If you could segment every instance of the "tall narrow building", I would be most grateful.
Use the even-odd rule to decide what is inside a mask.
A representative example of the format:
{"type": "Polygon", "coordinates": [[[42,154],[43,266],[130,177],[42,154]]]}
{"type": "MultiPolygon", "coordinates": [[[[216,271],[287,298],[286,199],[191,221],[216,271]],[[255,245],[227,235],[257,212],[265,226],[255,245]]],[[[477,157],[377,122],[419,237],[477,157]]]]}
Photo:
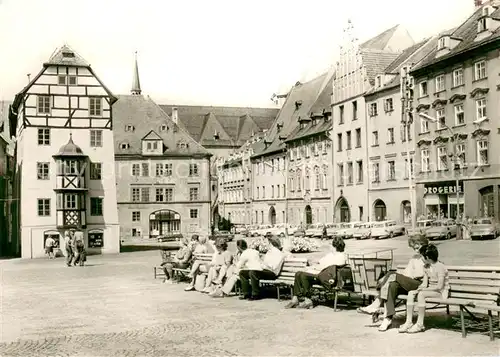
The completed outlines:
{"type": "Polygon", "coordinates": [[[72,228],[83,233],[88,253],[119,253],[119,226],[117,209],[113,138],[113,116],[112,105],[117,100],[96,75],[90,65],[84,59],[68,46],[64,45],[55,52],[41,70],[15,98],[10,108],[11,135],[16,137],[15,157],[16,161],[14,191],[17,205],[15,221],[21,243],[21,258],[43,257],[45,240],[49,237],[55,238],[57,244],[62,245],[65,231],[72,228]]]}

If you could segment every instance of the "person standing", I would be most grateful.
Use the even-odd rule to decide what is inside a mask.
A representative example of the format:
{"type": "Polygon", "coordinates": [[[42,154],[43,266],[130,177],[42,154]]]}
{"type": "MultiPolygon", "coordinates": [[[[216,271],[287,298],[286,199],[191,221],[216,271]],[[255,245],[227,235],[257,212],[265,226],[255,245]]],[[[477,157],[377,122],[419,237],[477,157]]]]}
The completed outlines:
{"type": "Polygon", "coordinates": [[[46,239],[45,244],[45,251],[49,258],[49,260],[55,258],[54,252],[55,240],[50,236],[46,239]]]}
{"type": "Polygon", "coordinates": [[[73,266],[71,264],[71,263],[73,259],[73,251],[72,247],[71,236],[70,231],[65,231],[64,242],[64,247],[66,254],[66,265],[69,267],[73,266]]]}
{"type": "Polygon", "coordinates": [[[75,233],[75,242],[74,246],[75,252],[75,256],[73,264],[76,266],[78,263],[80,266],[84,266],[84,263],[86,259],[85,248],[84,240],[82,231],[77,233],[75,233]]]}

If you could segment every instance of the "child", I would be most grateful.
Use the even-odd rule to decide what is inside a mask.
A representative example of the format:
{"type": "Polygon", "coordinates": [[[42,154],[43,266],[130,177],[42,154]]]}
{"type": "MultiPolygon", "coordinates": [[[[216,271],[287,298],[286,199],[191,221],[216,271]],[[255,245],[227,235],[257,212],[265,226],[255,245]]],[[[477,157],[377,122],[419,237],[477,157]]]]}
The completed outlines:
{"type": "Polygon", "coordinates": [[[446,299],[449,293],[449,282],[448,271],[444,264],[438,261],[438,251],[435,245],[430,244],[422,248],[421,253],[425,260],[424,276],[422,284],[415,290],[408,292],[407,303],[407,309],[406,322],[399,328],[399,332],[417,333],[425,331],[424,322],[426,298],[431,297],[446,299]],[[415,301],[415,297],[417,297],[418,313],[418,318],[416,324],[412,326],[412,320],[415,301]]]}

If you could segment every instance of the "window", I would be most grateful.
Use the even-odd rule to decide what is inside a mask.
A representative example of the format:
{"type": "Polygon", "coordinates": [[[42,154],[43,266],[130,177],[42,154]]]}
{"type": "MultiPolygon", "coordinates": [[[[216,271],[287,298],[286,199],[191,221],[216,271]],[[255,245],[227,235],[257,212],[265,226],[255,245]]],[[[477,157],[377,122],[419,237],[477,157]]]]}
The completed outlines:
{"type": "Polygon", "coordinates": [[[378,112],[377,103],[371,103],[369,107],[369,115],[372,116],[377,116],[378,114],[378,112]]]}
{"type": "Polygon", "coordinates": [[[446,48],[446,37],[441,37],[440,39],[439,37],[438,46],[438,50],[446,48]]]}
{"type": "Polygon", "coordinates": [[[421,152],[421,168],[422,172],[429,172],[430,170],[430,157],[429,150],[427,149],[422,149],[421,152]]]}
{"type": "Polygon", "coordinates": [[[481,140],[477,141],[477,154],[478,166],[482,166],[487,165],[489,164],[488,157],[488,142],[485,138],[481,140]]]}
{"type": "Polygon", "coordinates": [[[427,120],[420,120],[420,127],[421,133],[428,133],[430,131],[429,128],[429,124],[427,120]]]}
{"type": "Polygon", "coordinates": [[[353,164],[352,162],[348,162],[347,165],[347,172],[348,176],[347,180],[347,184],[353,184],[353,164]]]}
{"type": "Polygon", "coordinates": [[[139,228],[132,228],[132,237],[141,237],[142,235],[141,229],[139,228]]]}
{"type": "Polygon", "coordinates": [[[440,75],[435,78],[435,88],[436,86],[435,92],[440,92],[445,90],[445,79],[444,75],[440,75]]]}
{"type": "Polygon", "coordinates": [[[353,120],[357,120],[358,118],[358,110],[357,101],[353,101],[352,104],[353,113],[352,114],[353,120]]]}
{"type": "Polygon", "coordinates": [[[271,185],[271,198],[274,198],[274,185],[271,185]]]}
{"type": "Polygon", "coordinates": [[[190,209],[190,218],[193,219],[197,219],[198,217],[198,209],[190,209]]]}
{"type": "Polygon", "coordinates": [[[165,163],[164,175],[167,176],[172,176],[173,169],[172,167],[172,163],[167,163],[166,165],[165,163]]]}
{"type": "Polygon", "coordinates": [[[130,148],[130,144],[126,143],[121,143],[120,146],[121,149],[124,150],[128,149],[130,148]]]}
{"type": "Polygon", "coordinates": [[[257,187],[257,198],[260,198],[260,187],[257,187]]]}
{"type": "Polygon", "coordinates": [[[486,78],[486,63],[483,59],[483,61],[476,62],[474,65],[474,80],[480,80],[486,78]]]}
{"type": "Polygon", "coordinates": [[[155,168],[155,174],[158,178],[159,177],[164,175],[164,167],[163,163],[156,163],[155,168]]]}
{"type": "Polygon", "coordinates": [[[189,196],[190,201],[196,201],[200,198],[198,198],[199,189],[196,187],[191,187],[190,190],[190,198],[189,196]]]}
{"type": "Polygon", "coordinates": [[[437,125],[437,129],[444,129],[446,126],[446,122],[445,111],[444,109],[440,109],[436,111],[437,125]]]}
{"type": "Polygon", "coordinates": [[[297,175],[296,180],[297,186],[296,184],[297,188],[297,191],[301,191],[302,181],[302,177],[301,170],[297,170],[296,175],[297,175]]]}
{"type": "Polygon", "coordinates": [[[321,189],[322,185],[320,171],[319,167],[315,167],[314,169],[315,177],[315,189],[317,190],[321,189]]]}
{"type": "Polygon", "coordinates": [[[100,180],[102,177],[102,163],[91,163],[90,166],[90,180],[100,180]]]}
{"type": "Polygon", "coordinates": [[[69,76],[68,79],[68,83],[70,86],[74,86],[77,85],[77,77],[75,76],[69,76]]]}
{"type": "Polygon", "coordinates": [[[447,170],[448,168],[448,155],[446,147],[438,147],[437,150],[438,162],[437,169],[441,171],[442,170],[447,170]]]}
{"type": "Polygon", "coordinates": [[[379,145],[378,138],[378,131],[373,131],[372,134],[372,146],[377,146],[379,145]]]}
{"type": "Polygon", "coordinates": [[[342,141],[342,133],[338,133],[340,134],[337,134],[337,141],[338,147],[337,151],[342,151],[343,144],[342,141]]]}
{"type": "Polygon", "coordinates": [[[75,194],[67,194],[63,196],[64,198],[64,208],[67,209],[76,209],[77,207],[77,195],[75,194]]]}
{"type": "Polygon", "coordinates": [[[322,181],[322,188],[323,190],[327,190],[328,188],[328,166],[326,165],[323,166],[322,181]]]}
{"type": "Polygon", "coordinates": [[[356,148],[360,148],[361,146],[361,128],[357,128],[355,131],[356,135],[356,148]]]}
{"type": "Polygon", "coordinates": [[[458,164],[459,168],[464,168],[466,165],[466,156],[465,149],[466,147],[464,143],[460,143],[456,145],[456,152],[458,164]]]}
{"type": "Polygon", "coordinates": [[[91,197],[90,200],[91,216],[102,216],[103,214],[103,198],[99,197],[91,197]]]}
{"type": "Polygon", "coordinates": [[[48,162],[38,162],[37,165],[37,179],[40,180],[49,180],[49,167],[50,163],[48,162]]]}
{"type": "Polygon", "coordinates": [[[89,116],[102,116],[102,98],[98,97],[90,97],[89,100],[89,116]]]}
{"type": "Polygon", "coordinates": [[[486,119],[487,117],[486,103],[486,99],[483,98],[483,99],[476,100],[476,119],[477,121],[486,119]]]}
{"type": "Polygon", "coordinates": [[[174,195],[173,188],[165,188],[165,201],[168,202],[174,201],[173,200],[174,195]]]}
{"type": "Polygon", "coordinates": [[[485,17],[481,17],[483,18],[479,18],[477,25],[477,32],[479,33],[485,31],[486,31],[487,27],[487,18],[485,17]]]}
{"type": "Polygon", "coordinates": [[[338,165],[338,179],[339,185],[344,185],[344,165],[345,164],[341,163],[339,164],[338,165]]]}
{"type": "Polygon", "coordinates": [[[50,145],[50,129],[38,129],[38,145],[50,145]]]}
{"type": "Polygon", "coordinates": [[[388,128],[388,144],[392,144],[395,143],[394,128],[388,128]]]}
{"type": "Polygon", "coordinates": [[[149,177],[149,163],[142,163],[142,176],[145,177],[149,177]]]}
{"type": "Polygon", "coordinates": [[[424,97],[428,95],[428,85],[427,81],[424,81],[419,84],[419,91],[420,97],[424,97]]]}
{"type": "Polygon", "coordinates": [[[196,164],[189,164],[189,176],[198,176],[198,165],[196,164]]]}
{"type": "Polygon", "coordinates": [[[131,201],[134,202],[139,202],[141,197],[140,194],[140,189],[138,188],[132,188],[131,191],[131,201]]]}
{"type": "Polygon", "coordinates": [[[388,176],[387,180],[390,181],[395,180],[395,161],[393,160],[391,160],[387,162],[388,176]]]}
{"type": "Polygon", "coordinates": [[[460,86],[464,84],[463,79],[463,69],[461,68],[457,69],[456,68],[453,72],[453,86],[456,87],[460,86]]]}
{"type": "Polygon", "coordinates": [[[376,183],[380,182],[380,166],[379,162],[373,162],[372,165],[372,183],[376,183]]]}
{"type": "Polygon", "coordinates": [[[90,130],[90,146],[93,147],[102,147],[103,143],[102,136],[102,130],[90,130]]]}
{"type": "Polygon", "coordinates": [[[140,176],[140,165],[138,164],[133,164],[132,167],[132,176],[140,176]]]}
{"type": "Polygon", "coordinates": [[[38,114],[50,114],[51,104],[50,96],[40,95],[37,98],[37,108],[38,114]]]}
{"type": "Polygon", "coordinates": [[[408,158],[405,158],[405,178],[408,178],[409,170],[410,170],[411,177],[414,178],[414,166],[413,157],[410,157],[410,161],[409,165],[411,166],[408,166],[408,158]]]}
{"type": "Polygon", "coordinates": [[[340,105],[339,108],[339,124],[343,124],[344,122],[344,105],[340,105]]]}
{"type": "Polygon", "coordinates": [[[164,193],[164,188],[156,188],[155,191],[155,198],[156,202],[163,202],[165,200],[164,193]]]}
{"type": "Polygon", "coordinates": [[[141,190],[141,201],[144,202],[150,202],[150,188],[148,187],[142,187],[141,190]]]}
{"type": "Polygon", "coordinates": [[[64,75],[59,75],[58,78],[58,84],[61,85],[66,85],[66,76],[64,75]]]}
{"type": "Polygon", "coordinates": [[[361,160],[356,162],[357,166],[357,179],[356,181],[358,184],[363,182],[363,161],[361,160]]]}
{"type": "Polygon", "coordinates": [[[125,127],[125,131],[128,132],[133,132],[135,129],[133,125],[126,125],[125,127]]]}
{"type": "Polygon", "coordinates": [[[266,186],[262,186],[262,198],[266,199],[264,198],[266,198],[265,187],[266,186]]]}
{"type": "Polygon", "coordinates": [[[388,98],[384,100],[384,108],[385,112],[389,112],[394,110],[393,104],[393,100],[392,98],[388,98]]]}
{"type": "Polygon", "coordinates": [[[139,211],[133,211],[132,214],[132,221],[135,222],[139,222],[141,219],[141,212],[139,211]]]}
{"type": "Polygon", "coordinates": [[[50,199],[46,198],[42,198],[41,200],[40,198],[37,200],[38,204],[38,216],[50,216],[50,199]]]}
{"type": "Polygon", "coordinates": [[[347,131],[346,134],[346,149],[349,150],[352,148],[351,143],[352,145],[351,140],[351,131],[347,131]]]}
{"type": "Polygon", "coordinates": [[[464,104],[459,104],[454,106],[455,120],[455,125],[460,125],[465,124],[464,109],[464,104]]]}

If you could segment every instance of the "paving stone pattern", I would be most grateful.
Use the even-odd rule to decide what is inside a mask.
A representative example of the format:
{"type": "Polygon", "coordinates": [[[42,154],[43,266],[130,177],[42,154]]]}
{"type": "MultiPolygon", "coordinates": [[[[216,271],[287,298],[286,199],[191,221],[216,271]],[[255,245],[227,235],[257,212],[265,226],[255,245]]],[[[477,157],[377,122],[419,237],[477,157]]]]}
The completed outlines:
{"type": "MultiPolygon", "coordinates": [[[[255,302],[241,301],[236,298],[213,299],[196,292],[183,292],[184,284],[167,285],[152,279],[152,266],[160,260],[158,252],[151,251],[108,256],[89,257],[89,266],[66,268],[63,259],[26,261],[14,260],[0,262],[1,284],[0,356],[278,356],[389,355],[452,356],[498,355],[500,350],[499,340],[491,342],[486,334],[472,333],[464,340],[458,331],[433,328],[424,333],[414,335],[398,334],[395,328],[381,334],[371,324],[370,318],[349,309],[334,313],[330,307],[321,306],[308,311],[284,310],[283,303],[271,298],[255,302]]],[[[498,240],[485,242],[446,241],[440,244],[442,259],[448,264],[498,265],[499,248],[498,240]]],[[[363,249],[396,247],[396,262],[404,263],[411,254],[404,237],[390,240],[364,242],[346,241],[349,253],[363,249]]]]}

